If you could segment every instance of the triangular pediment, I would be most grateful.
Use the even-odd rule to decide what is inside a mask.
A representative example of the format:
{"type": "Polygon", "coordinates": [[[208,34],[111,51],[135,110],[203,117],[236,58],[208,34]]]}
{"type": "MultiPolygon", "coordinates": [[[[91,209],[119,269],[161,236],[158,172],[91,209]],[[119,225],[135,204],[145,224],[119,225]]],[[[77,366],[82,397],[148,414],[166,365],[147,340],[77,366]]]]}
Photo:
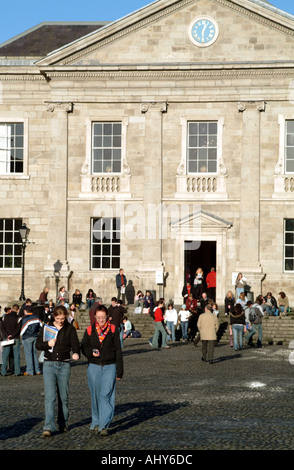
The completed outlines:
{"type": "MultiPolygon", "coordinates": [[[[294,45],[294,17],[283,13],[266,2],[258,0],[158,0],[143,8],[84,37],[47,55],[35,64],[40,67],[76,67],[81,68],[99,66],[109,67],[124,65],[161,64],[222,63],[231,61],[235,62],[288,61],[293,59],[294,45]],[[207,46],[193,42],[191,31],[194,20],[204,16],[212,19],[216,26],[218,34],[216,40],[207,46]]],[[[201,31],[204,38],[203,27],[201,31]]]]}
{"type": "Polygon", "coordinates": [[[204,231],[208,232],[218,233],[229,229],[233,224],[230,222],[206,211],[199,209],[193,213],[178,220],[170,224],[172,231],[178,232],[195,234],[199,234],[204,231]]]}

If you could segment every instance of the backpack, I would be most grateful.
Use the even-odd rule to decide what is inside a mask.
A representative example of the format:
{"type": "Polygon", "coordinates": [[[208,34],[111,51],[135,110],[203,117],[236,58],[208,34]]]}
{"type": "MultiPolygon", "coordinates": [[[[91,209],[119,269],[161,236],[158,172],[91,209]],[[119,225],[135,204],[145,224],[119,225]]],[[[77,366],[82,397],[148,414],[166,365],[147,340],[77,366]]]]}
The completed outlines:
{"type": "Polygon", "coordinates": [[[256,321],[257,315],[257,311],[256,313],[257,307],[250,307],[249,314],[249,321],[250,323],[254,323],[255,319],[256,321]]]}

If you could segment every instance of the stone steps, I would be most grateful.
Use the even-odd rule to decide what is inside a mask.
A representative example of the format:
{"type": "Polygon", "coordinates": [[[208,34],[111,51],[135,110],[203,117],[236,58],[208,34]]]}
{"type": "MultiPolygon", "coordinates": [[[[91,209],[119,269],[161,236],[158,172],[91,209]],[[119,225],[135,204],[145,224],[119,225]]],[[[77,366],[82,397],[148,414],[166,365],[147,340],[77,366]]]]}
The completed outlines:
{"type": "MultiPolygon", "coordinates": [[[[263,328],[263,344],[275,344],[288,345],[294,338],[294,315],[290,315],[283,317],[264,317],[262,326],[263,328]]],[[[154,334],[154,322],[152,318],[149,314],[133,314],[134,310],[133,306],[129,306],[127,315],[129,320],[132,322],[134,329],[138,330],[141,334],[141,338],[148,340],[154,334]]],[[[218,335],[219,342],[229,342],[229,317],[223,314],[221,309],[219,319],[220,327],[218,335]]],[[[79,320],[80,329],[78,333],[79,338],[82,339],[85,330],[89,324],[89,316],[88,311],[80,311],[80,322],[79,320]]]]}

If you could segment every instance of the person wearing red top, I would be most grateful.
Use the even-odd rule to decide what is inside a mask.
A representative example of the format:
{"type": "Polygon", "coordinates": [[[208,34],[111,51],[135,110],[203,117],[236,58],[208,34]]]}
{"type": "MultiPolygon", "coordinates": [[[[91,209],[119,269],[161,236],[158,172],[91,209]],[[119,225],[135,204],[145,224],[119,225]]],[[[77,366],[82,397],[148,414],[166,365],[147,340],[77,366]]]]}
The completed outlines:
{"type": "Polygon", "coordinates": [[[216,284],[216,273],[215,268],[211,268],[210,274],[209,272],[206,277],[206,282],[208,290],[208,297],[214,300],[215,302],[216,284]]]}
{"type": "Polygon", "coordinates": [[[160,332],[162,336],[162,342],[161,347],[164,348],[169,349],[170,347],[171,346],[167,346],[166,342],[167,334],[165,329],[163,325],[164,320],[163,316],[163,312],[164,304],[161,300],[157,302],[157,307],[154,313],[155,329],[155,331],[153,337],[151,341],[152,342],[151,346],[155,348],[159,348],[158,344],[159,334],[160,332]]]}

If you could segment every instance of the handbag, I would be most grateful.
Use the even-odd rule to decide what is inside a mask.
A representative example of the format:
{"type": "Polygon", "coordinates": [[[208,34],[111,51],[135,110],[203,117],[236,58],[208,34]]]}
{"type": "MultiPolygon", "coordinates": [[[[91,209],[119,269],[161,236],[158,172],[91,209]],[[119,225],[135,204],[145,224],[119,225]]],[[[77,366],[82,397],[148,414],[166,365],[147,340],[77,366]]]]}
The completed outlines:
{"type": "Polygon", "coordinates": [[[134,314],[141,314],[142,312],[142,307],[139,306],[134,309],[134,314]]]}
{"type": "Polygon", "coordinates": [[[148,314],[149,312],[149,308],[143,308],[143,314],[148,314]]]}

